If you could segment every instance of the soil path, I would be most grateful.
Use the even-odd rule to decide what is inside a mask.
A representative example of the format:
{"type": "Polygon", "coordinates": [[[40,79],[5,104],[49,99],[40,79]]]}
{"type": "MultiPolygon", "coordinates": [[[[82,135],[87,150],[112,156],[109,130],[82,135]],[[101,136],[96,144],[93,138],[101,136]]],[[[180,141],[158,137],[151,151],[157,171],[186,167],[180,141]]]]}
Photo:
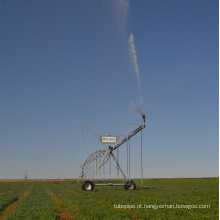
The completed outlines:
{"type": "Polygon", "coordinates": [[[61,201],[58,197],[56,197],[54,193],[50,190],[48,188],[44,189],[46,190],[46,194],[47,192],[49,196],[50,195],[52,199],[53,200],[56,207],[57,215],[59,219],[75,219],[75,217],[71,215],[71,214],[67,208],[61,201]]]}
{"type": "Polygon", "coordinates": [[[22,203],[23,199],[29,195],[30,191],[26,191],[19,197],[18,198],[18,199],[6,207],[0,214],[0,220],[6,219],[5,218],[6,216],[12,212],[22,203]]]}

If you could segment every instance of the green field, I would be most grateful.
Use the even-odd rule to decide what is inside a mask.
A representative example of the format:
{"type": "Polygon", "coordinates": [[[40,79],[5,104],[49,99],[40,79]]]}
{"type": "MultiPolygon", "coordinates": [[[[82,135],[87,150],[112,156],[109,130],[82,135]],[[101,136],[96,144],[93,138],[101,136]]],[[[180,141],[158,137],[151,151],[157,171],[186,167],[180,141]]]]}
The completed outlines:
{"type": "Polygon", "coordinates": [[[26,219],[34,219],[38,220],[43,219],[47,220],[58,219],[219,219],[219,178],[179,178],[177,179],[145,179],[144,182],[145,187],[140,187],[140,180],[135,180],[137,186],[137,190],[125,190],[123,186],[96,186],[92,192],[88,191],[82,191],[80,184],[72,180],[58,181],[37,181],[15,182],[0,182],[0,219],[12,220],[17,219],[25,220],[26,219]]]}

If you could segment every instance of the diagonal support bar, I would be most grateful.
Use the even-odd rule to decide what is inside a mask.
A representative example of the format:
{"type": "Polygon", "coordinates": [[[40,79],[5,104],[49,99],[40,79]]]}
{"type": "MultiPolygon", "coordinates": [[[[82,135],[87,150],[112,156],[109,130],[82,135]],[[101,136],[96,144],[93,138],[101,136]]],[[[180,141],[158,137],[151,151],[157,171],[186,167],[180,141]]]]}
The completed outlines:
{"type": "Polygon", "coordinates": [[[98,170],[101,166],[106,156],[108,155],[109,151],[107,150],[99,164],[92,176],[91,179],[93,179],[98,170]]]}
{"type": "Polygon", "coordinates": [[[122,174],[125,180],[126,179],[127,179],[124,173],[117,160],[112,152],[110,154],[114,160],[118,168],[122,174]]]}
{"type": "Polygon", "coordinates": [[[143,114],[142,116],[143,124],[140,126],[134,131],[132,133],[126,137],[121,141],[119,142],[121,143],[117,143],[114,147],[115,148],[112,148],[111,152],[115,150],[119,147],[124,143],[130,139],[132,137],[143,129],[145,128],[145,115],[143,114]]]}

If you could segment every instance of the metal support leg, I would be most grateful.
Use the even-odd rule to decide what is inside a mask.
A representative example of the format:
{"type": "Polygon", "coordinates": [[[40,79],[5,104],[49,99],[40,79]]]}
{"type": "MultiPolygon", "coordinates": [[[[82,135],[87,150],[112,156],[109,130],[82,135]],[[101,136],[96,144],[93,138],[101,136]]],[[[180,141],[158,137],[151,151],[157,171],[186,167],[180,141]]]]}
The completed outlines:
{"type": "Polygon", "coordinates": [[[118,168],[122,174],[125,179],[127,179],[119,164],[115,157],[113,153],[111,151],[111,155],[117,165],[118,168]]]}

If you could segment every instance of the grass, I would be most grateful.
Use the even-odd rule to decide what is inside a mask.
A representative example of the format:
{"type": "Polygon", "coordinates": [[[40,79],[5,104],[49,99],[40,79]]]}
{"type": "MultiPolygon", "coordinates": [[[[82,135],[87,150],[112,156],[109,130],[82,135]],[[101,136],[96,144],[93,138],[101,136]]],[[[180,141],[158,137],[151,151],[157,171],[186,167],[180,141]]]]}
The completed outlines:
{"type": "MultiPolygon", "coordinates": [[[[82,191],[81,185],[71,180],[51,182],[35,182],[25,183],[19,182],[14,184],[24,192],[25,187],[31,192],[25,197],[20,205],[11,213],[7,215],[5,219],[85,219],[219,219],[219,178],[180,178],[178,179],[145,179],[144,182],[145,187],[139,187],[141,180],[134,180],[137,185],[137,189],[133,191],[126,191],[123,186],[96,186],[92,192],[88,191],[82,191]],[[200,207],[202,204],[207,206],[200,207]]],[[[16,191],[16,187],[11,187],[6,182],[2,189],[3,183],[0,183],[1,192],[6,194],[0,195],[0,204],[3,195],[7,195],[8,189],[12,193],[16,191]],[[6,191],[4,192],[4,186],[6,191]]]]}

